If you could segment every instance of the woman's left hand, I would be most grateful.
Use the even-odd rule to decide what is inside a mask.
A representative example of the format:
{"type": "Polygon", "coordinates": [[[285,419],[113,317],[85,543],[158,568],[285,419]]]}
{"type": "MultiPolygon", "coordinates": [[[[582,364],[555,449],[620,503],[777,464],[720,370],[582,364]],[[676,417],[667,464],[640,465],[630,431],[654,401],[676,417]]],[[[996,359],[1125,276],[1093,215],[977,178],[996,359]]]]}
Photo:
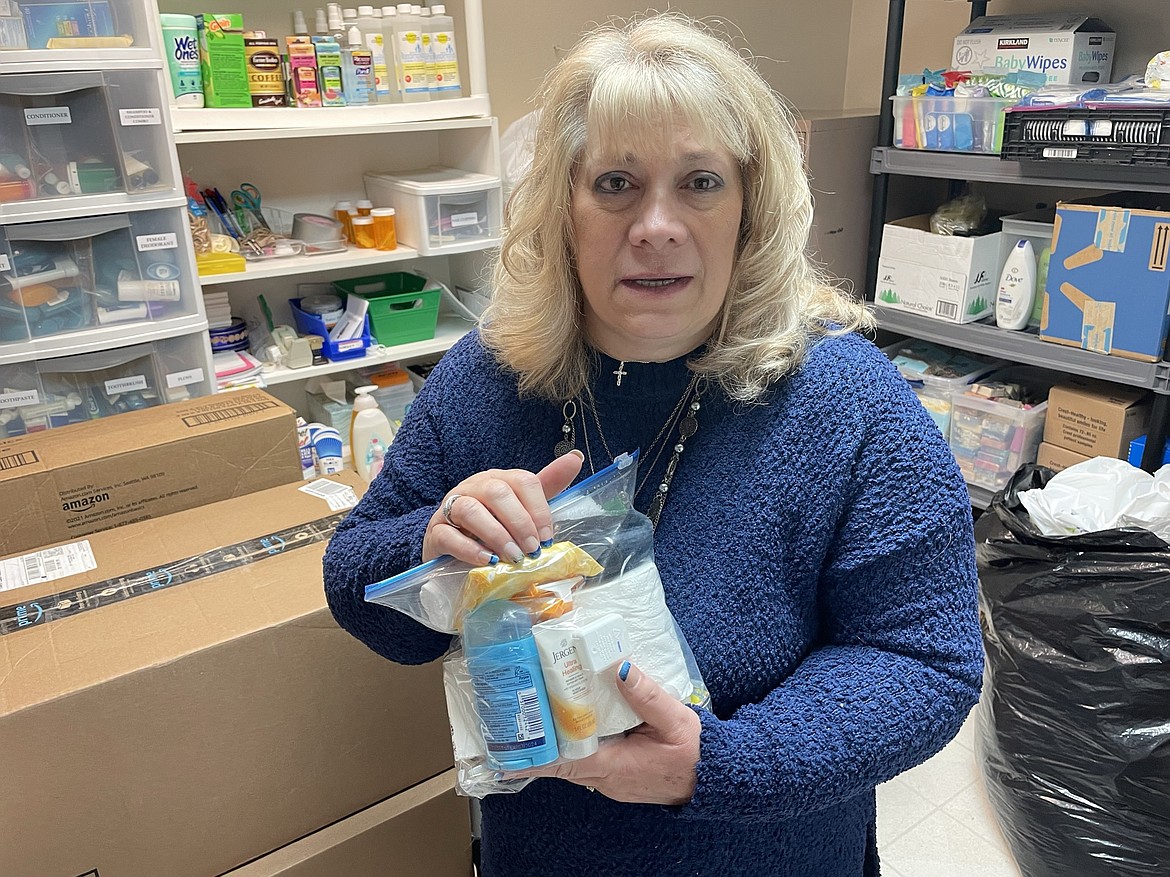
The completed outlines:
{"type": "Polygon", "coordinates": [[[623,682],[619,673],[618,687],[629,704],[644,721],[625,736],[603,741],[598,752],[586,758],[519,772],[515,775],[535,777],[556,777],[593,789],[619,802],[678,805],[689,802],[697,785],[696,766],[699,760],[701,721],[695,712],[672,697],[659,685],[631,664],[623,682]]]}

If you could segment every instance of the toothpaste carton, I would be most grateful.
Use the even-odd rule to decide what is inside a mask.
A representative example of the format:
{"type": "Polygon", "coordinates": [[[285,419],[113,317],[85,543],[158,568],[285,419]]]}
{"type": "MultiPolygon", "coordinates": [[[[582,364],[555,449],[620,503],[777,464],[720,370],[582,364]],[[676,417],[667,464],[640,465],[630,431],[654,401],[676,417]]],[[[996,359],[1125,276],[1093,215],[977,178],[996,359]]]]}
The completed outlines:
{"type": "Polygon", "coordinates": [[[1045,74],[1048,84],[1109,83],[1115,49],[1116,34],[1101,20],[1081,15],[1052,15],[1018,15],[984,16],[976,19],[954,39],[951,63],[953,69],[983,72],[989,68],[1005,72],[1024,70],[1045,74]]]}

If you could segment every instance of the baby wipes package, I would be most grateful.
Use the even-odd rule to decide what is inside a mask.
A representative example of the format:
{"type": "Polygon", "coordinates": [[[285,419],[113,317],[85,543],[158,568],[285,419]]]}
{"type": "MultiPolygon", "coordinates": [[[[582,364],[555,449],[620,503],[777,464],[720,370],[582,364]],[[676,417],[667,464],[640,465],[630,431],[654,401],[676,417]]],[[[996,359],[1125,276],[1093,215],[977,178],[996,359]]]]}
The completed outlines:
{"type": "Polygon", "coordinates": [[[637,455],[624,454],[603,470],[550,501],[556,535],[554,543],[536,558],[475,568],[451,558],[438,558],[366,589],[366,599],[401,611],[433,629],[457,635],[444,661],[444,679],[460,792],[471,797],[518,791],[531,780],[505,773],[589,756],[612,738],[642,723],[618,690],[617,667],[627,659],[681,702],[705,707],[711,700],[691,651],[668,608],[653,552],[653,527],[647,518],[632,507],[637,465],[637,455]]]}

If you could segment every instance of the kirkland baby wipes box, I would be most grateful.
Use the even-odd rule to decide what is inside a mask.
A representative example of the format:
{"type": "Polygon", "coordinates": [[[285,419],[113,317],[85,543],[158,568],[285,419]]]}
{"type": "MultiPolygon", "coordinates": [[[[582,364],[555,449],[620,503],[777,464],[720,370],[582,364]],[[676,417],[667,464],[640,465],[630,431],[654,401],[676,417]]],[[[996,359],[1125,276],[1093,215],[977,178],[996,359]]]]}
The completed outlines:
{"type": "Polygon", "coordinates": [[[883,233],[875,305],[905,311],[956,323],[972,322],[994,313],[999,271],[1004,255],[1002,233],[969,237],[938,235],[930,232],[929,215],[923,214],[886,224],[883,233]]]}
{"type": "Polygon", "coordinates": [[[1131,193],[1094,198],[1090,202],[1058,204],[1039,335],[1046,340],[1125,358],[1152,362],[1161,361],[1170,308],[1170,211],[1170,197],[1165,195],[1131,193]]]}
{"type": "Polygon", "coordinates": [[[1109,83],[1111,75],[1116,36],[1106,24],[1098,19],[1076,14],[1026,15],[984,16],[976,19],[954,39],[951,65],[953,69],[979,72],[989,68],[1005,72],[1024,70],[1045,74],[1048,84],[1109,83]]]}
{"type": "MultiPolygon", "coordinates": [[[[326,605],[320,565],[328,540],[364,489],[356,473],[346,472],[311,482],[289,484],[0,559],[0,733],[4,762],[0,815],[0,874],[10,877],[211,877],[243,868],[452,769],[453,759],[439,662],[407,667],[383,659],[336,625],[326,605]]],[[[291,868],[288,877],[411,874],[454,875],[453,859],[468,860],[467,801],[446,793],[444,804],[390,823],[413,826],[403,854],[384,846],[381,867],[351,867],[363,858],[340,855],[358,841],[358,831],[322,862],[336,868],[291,868]],[[434,853],[442,868],[430,869],[418,845],[428,836],[454,848],[434,853]],[[399,859],[415,870],[395,870],[399,859]]],[[[403,840],[401,832],[387,829],[381,840],[403,840]]]]}
{"type": "Polygon", "coordinates": [[[21,551],[283,484],[301,481],[295,411],[261,390],[245,389],[151,408],[0,441],[0,553],[21,551]]]}

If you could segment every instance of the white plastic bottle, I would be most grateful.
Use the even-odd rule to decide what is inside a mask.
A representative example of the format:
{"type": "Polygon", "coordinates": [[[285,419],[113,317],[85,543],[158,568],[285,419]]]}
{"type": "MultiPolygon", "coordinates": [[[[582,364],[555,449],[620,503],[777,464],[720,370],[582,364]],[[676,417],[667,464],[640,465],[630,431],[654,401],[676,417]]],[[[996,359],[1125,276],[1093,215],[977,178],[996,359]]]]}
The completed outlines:
{"type": "Polygon", "coordinates": [[[397,7],[391,6],[382,6],[382,24],[383,46],[387,68],[388,102],[397,103],[402,101],[400,82],[400,62],[398,58],[396,30],[397,24],[397,7]]]}
{"type": "Polygon", "coordinates": [[[1026,327],[1033,308],[1036,280],[1036,259],[1031,242],[1026,239],[1020,239],[1007,258],[999,283],[996,304],[996,323],[1002,329],[1021,330],[1026,327]]]}
{"type": "Polygon", "coordinates": [[[428,100],[430,99],[431,83],[434,72],[434,58],[432,36],[431,10],[429,6],[419,7],[417,14],[419,18],[419,31],[426,74],[428,100]]]}
{"type": "Polygon", "coordinates": [[[420,28],[420,17],[413,13],[411,4],[398,4],[396,34],[396,47],[401,74],[399,83],[401,87],[403,102],[420,102],[429,100],[426,61],[423,49],[420,28]]]}
{"type": "Polygon", "coordinates": [[[375,16],[375,7],[367,5],[357,7],[358,16],[357,25],[360,30],[365,47],[372,53],[373,60],[375,98],[370,102],[389,102],[390,98],[389,76],[381,20],[375,16]]]}
{"type": "Polygon", "coordinates": [[[429,78],[430,96],[431,100],[457,98],[461,97],[461,87],[453,17],[446,14],[445,6],[441,4],[433,6],[431,19],[433,63],[432,74],[429,78]]]}
{"type": "Polygon", "coordinates": [[[372,470],[378,458],[378,452],[390,444],[393,438],[393,428],[371,393],[378,387],[371,385],[357,388],[355,392],[354,413],[351,425],[350,447],[355,469],[367,484],[377,474],[372,470]]]}

